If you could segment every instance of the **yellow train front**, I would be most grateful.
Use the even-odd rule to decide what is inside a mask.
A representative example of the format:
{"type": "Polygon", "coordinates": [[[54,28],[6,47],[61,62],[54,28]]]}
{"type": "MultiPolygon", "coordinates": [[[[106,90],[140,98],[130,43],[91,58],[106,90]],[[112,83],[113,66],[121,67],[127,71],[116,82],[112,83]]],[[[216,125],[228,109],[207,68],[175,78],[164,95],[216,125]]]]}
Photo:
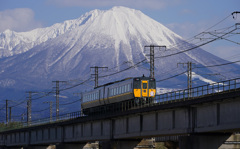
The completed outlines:
{"type": "Polygon", "coordinates": [[[114,112],[122,110],[124,108],[123,106],[127,107],[128,109],[139,104],[151,103],[155,97],[156,93],[156,82],[154,78],[144,77],[145,76],[142,77],[128,78],[118,81],[108,83],[93,89],[93,90],[86,92],[82,94],[82,101],[81,106],[82,110],[85,115],[95,114],[105,112],[114,112]]]}

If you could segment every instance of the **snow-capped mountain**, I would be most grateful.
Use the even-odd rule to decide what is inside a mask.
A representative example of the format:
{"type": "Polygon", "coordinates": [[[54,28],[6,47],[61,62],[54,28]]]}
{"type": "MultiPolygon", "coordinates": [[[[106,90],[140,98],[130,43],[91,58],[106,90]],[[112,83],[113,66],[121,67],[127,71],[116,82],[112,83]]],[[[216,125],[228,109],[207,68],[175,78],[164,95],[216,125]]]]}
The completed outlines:
{"type": "Polygon", "coordinates": [[[79,26],[80,26],[85,23],[89,18],[91,15],[91,19],[94,19],[94,12],[89,12],[82,16],[78,19],[72,20],[68,20],[61,23],[54,24],[53,26],[45,28],[40,28],[36,29],[26,32],[16,32],[9,30],[5,30],[4,32],[0,33],[0,58],[2,57],[6,57],[18,54],[20,54],[27,51],[35,46],[36,46],[46,41],[57,37],[79,26]]]}
{"type": "MultiPolygon", "coordinates": [[[[94,72],[90,67],[98,66],[101,67],[109,67],[108,71],[99,70],[99,78],[100,84],[106,83],[115,80],[119,80],[128,77],[141,76],[142,74],[149,75],[149,65],[146,60],[149,60],[149,49],[143,47],[147,45],[160,45],[167,46],[167,49],[176,43],[190,47],[194,45],[185,42],[181,37],[170,30],[163,25],[147,16],[140,11],[124,7],[113,7],[112,9],[104,11],[100,10],[94,10],[86,14],[75,20],[70,20],[56,24],[50,27],[37,29],[27,32],[23,32],[19,33],[8,30],[0,34],[0,72],[0,81],[1,93],[6,99],[9,95],[10,91],[42,90],[52,88],[52,81],[57,80],[67,80],[70,85],[75,85],[91,77],[94,72]]],[[[177,62],[185,63],[189,61],[202,66],[224,63],[225,61],[199,48],[194,50],[163,58],[156,58],[158,57],[170,54],[182,50],[176,47],[172,50],[160,51],[156,49],[155,72],[155,76],[156,80],[161,80],[182,72],[186,70],[186,67],[177,67],[177,62]]],[[[232,70],[230,71],[239,70],[239,65],[233,65],[229,66],[215,67],[207,69],[194,70],[194,74],[217,72],[232,70]]],[[[167,81],[162,81],[158,83],[158,87],[166,86],[170,88],[173,84],[175,89],[177,84],[181,84],[186,83],[186,75],[182,75],[167,81]]],[[[91,88],[95,84],[92,82],[87,82],[82,85],[75,87],[75,91],[81,92],[91,88]]],[[[227,77],[233,77],[237,74],[231,73],[227,77]]]]}

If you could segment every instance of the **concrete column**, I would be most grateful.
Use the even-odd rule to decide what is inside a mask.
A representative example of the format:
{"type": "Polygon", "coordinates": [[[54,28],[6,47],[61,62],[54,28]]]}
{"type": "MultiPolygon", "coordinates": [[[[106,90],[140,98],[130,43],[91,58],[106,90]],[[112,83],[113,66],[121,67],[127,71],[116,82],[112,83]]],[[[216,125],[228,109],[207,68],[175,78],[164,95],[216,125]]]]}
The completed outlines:
{"type": "MultiPolygon", "coordinates": [[[[19,148],[18,149],[55,149],[55,146],[53,145],[30,145],[32,146],[27,146],[19,148]]],[[[18,148],[14,148],[16,149],[18,148]]]]}
{"type": "Polygon", "coordinates": [[[179,137],[179,149],[217,149],[229,138],[231,134],[225,133],[213,133],[215,134],[210,133],[208,134],[195,134],[188,136],[183,136],[179,137]]]}
{"type": "Polygon", "coordinates": [[[60,143],[62,144],[57,144],[55,149],[83,149],[83,148],[86,144],[87,143],[82,144],[76,143],[60,143]]]}
{"type": "Polygon", "coordinates": [[[114,140],[112,141],[101,141],[99,147],[101,149],[132,149],[138,145],[138,142],[139,144],[141,140],[114,140]]]}
{"type": "Polygon", "coordinates": [[[176,142],[170,141],[166,141],[165,143],[164,141],[164,146],[168,148],[166,149],[177,149],[178,147],[178,143],[176,142]]]}

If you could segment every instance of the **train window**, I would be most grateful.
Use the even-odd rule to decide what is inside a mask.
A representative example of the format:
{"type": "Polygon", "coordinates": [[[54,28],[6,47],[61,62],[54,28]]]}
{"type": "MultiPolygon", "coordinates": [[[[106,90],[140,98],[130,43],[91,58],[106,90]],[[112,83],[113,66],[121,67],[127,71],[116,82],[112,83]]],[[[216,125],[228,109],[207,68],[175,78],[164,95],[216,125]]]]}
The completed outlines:
{"type": "Polygon", "coordinates": [[[149,83],[149,88],[151,89],[155,89],[156,88],[156,84],[154,80],[150,80],[149,83]]]}
{"type": "Polygon", "coordinates": [[[99,96],[99,90],[96,94],[96,99],[100,99],[99,98],[98,94],[99,96]]]}
{"type": "Polygon", "coordinates": [[[113,89],[110,89],[110,96],[113,96],[113,89]]]}
{"type": "Polygon", "coordinates": [[[141,81],[139,80],[134,80],[133,85],[134,89],[141,89],[141,81]]]}
{"type": "Polygon", "coordinates": [[[130,84],[128,84],[127,87],[127,92],[130,91],[130,84]]]}
{"type": "Polygon", "coordinates": [[[124,93],[124,86],[121,86],[121,90],[123,91],[120,92],[124,93]]]}
{"type": "Polygon", "coordinates": [[[117,86],[116,91],[116,95],[120,94],[119,93],[119,88],[117,86]]]}
{"type": "Polygon", "coordinates": [[[147,83],[143,83],[143,89],[147,89],[147,83]]]}
{"type": "Polygon", "coordinates": [[[121,87],[118,87],[118,94],[121,94],[121,87]]]}

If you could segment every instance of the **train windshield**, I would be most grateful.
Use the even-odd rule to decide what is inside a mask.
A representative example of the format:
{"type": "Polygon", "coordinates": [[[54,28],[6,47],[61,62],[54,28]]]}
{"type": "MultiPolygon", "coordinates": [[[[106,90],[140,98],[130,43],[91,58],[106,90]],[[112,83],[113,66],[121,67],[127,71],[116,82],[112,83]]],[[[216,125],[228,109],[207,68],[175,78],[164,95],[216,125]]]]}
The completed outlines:
{"type": "Polygon", "coordinates": [[[147,83],[143,83],[143,89],[147,89],[147,83]]]}
{"type": "Polygon", "coordinates": [[[141,89],[141,81],[139,79],[135,79],[137,80],[134,80],[133,86],[134,84],[134,89],[141,89]]]}
{"type": "Polygon", "coordinates": [[[150,80],[149,83],[149,89],[156,89],[156,85],[155,80],[150,80]]]}

